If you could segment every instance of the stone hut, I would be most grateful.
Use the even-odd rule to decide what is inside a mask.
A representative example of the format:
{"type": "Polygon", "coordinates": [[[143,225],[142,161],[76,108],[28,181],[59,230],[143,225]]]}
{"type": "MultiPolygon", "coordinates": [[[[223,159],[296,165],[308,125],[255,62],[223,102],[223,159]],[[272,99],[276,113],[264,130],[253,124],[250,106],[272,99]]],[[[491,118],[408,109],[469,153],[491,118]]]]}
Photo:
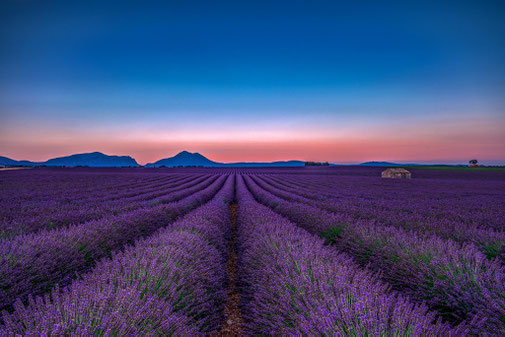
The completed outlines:
{"type": "Polygon", "coordinates": [[[384,178],[402,178],[411,179],[411,173],[407,170],[403,168],[388,168],[381,173],[381,177],[384,178]]]}

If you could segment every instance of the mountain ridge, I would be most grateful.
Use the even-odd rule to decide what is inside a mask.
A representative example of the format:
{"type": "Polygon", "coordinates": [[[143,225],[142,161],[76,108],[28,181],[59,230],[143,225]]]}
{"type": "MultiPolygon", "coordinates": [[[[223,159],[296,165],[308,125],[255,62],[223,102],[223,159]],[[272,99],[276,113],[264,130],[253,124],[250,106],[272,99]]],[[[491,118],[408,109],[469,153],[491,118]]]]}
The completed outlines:
{"type": "Polygon", "coordinates": [[[177,167],[181,166],[185,167],[190,166],[217,167],[284,167],[282,166],[297,167],[304,166],[306,162],[296,160],[286,161],[264,162],[246,162],[224,163],[216,162],[209,159],[197,152],[193,153],[186,151],[181,151],[181,152],[172,157],[161,159],[153,163],[146,164],[145,167],[177,167]]]}
{"type": "MultiPolygon", "coordinates": [[[[0,156],[0,165],[5,166],[24,166],[35,167],[40,166],[63,167],[74,167],[78,166],[97,167],[140,167],[136,160],[130,156],[107,155],[100,152],[91,152],[89,153],[83,153],[49,159],[43,162],[34,162],[26,160],[15,160],[4,156],[0,156]]],[[[210,160],[198,152],[192,153],[184,150],[172,157],[164,158],[152,163],[144,165],[146,167],[189,167],[193,166],[202,167],[300,167],[305,166],[305,161],[295,160],[267,162],[245,162],[223,163],[210,160]]],[[[424,164],[415,164],[417,163],[402,164],[384,161],[371,161],[358,164],[345,165],[337,164],[330,164],[330,166],[363,166],[374,167],[419,166],[427,166],[424,164]]],[[[431,165],[460,166],[460,165],[431,164],[431,165]]]]}
{"type": "Polygon", "coordinates": [[[127,156],[107,155],[100,152],[93,152],[89,153],[83,153],[60,157],[52,158],[43,162],[35,162],[24,160],[18,161],[6,157],[0,156],[0,165],[11,166],[34,166],[69,167],[83,166],[92,167],[138,167],[140,166],[133,157],[127,156]]]}
{"type": "Polygon", "coordinates": [[[184,150],[172,157],[161,159],[153,163],[149,163],[144,166],[149,167],[159,167],[163,166],[167,167],[184,166],[197,166],[214,167],[218,167],[222,164],[215,162],[196,152],[192,153],[184,150]]]}

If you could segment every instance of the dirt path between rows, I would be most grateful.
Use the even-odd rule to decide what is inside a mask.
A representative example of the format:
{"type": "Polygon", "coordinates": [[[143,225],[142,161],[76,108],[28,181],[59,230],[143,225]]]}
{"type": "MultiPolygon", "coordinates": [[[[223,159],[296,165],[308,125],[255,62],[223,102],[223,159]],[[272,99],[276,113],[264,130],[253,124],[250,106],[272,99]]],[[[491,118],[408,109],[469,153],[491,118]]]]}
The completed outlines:
{"type": "Polygon", "coordinates": [[[228,247],[229,251],[229,255],[227,263],[227,273],[230,282],[228,287],[224,313],[225,313],[225,317],[222,328],[218,333],[211,335],[216,337],[227,336],[242,336],[242,327],[243,322],[239,306],[240,300],[240,295],[236,284],[237,282],[237,263],[238,261],[236,249],[237,225],[237,214],[238,208],[236,203],[232,203],[229,207],[232,230],[232,237],[228,247]]]}

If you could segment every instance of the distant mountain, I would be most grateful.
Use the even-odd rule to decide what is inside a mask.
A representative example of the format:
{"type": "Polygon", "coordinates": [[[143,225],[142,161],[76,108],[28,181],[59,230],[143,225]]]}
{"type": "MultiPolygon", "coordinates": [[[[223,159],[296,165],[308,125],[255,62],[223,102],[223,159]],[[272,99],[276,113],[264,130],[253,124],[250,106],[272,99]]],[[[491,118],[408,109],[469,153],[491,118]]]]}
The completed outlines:
{"type": "MultiPolygon", "coordinates": [[[[131,156],[122,156],[108,155],[98,152],[78,154],[50,159],[44,162],[34,162],[25,160],[17,161],[0,155],[0,165],[5,166],[33,166],[74,167],[78,166],[95,167],[139,167],[140,165],[131,156]]],[[[222,163],[213,161],[198,153],[191,153],[187,151],[183,151],[172,157],[159,160],[154,163],[146,164],[145,167],[186,167],[190,166],[211,167],[304,167],[306,162],[297,160],[268,162],[246,162],[222,163]]],[[[378,167],[419,166],[425,166],[428,164],[416,164],[414,163],[402,164],[383,161],[370,161],[359,164],[359,166],[378,167]]],[[[466,165],[456,165],[430,164],[427,166],[462,166],[466,167],[466,165]]],[[[344,165],[330,164],[330,166],[348,166],[344,165]]]]}
{"type": "Polygon", "coordinates": [[[191,153],[187,151],[183,151],[173,157],[159,160],[154,163],[146,164],[146,167],[160,167],[164,166],[169,167],[176,167],[180,166],[184,167],[191,166],[216,167],[274,167],[297,166],[303,166],[306,164],[302,161],[288,161],[266,162],[248,162],[226,163],[215,162],[198,153],[191,153]]]}
{"type": "Polygon", "coordinates": [[[85,153],[50,159],[44,162],[17,161],[4,157],[0,157],[0,165],[13,166],[56,166],[73,167],[77,166],[98,167],[138,167],[139,165],[131,156],[111,156],[98,152],[94,152],[92,153],[85,153]]]}
{"type": "Polygon", "coordinates": [[[212,161],[208,159],[202,155],[198,153],[191,153],[187,151],[183,151],[174,156],[159,160],[154,163],[146,164],[145,167],[160,167],[162,166],[171,167],[184,166],[182,167],[191,166],[217,167],[223,166],[223,164],[212,161]]]}
{"type": "Polygon", "coordinates": [[[111,156],[98,152],[78,154],[62,157],[51,159],[43,163],[43,165],[50,166],[68,166],[73,167],[78,166],[101,167],[130,167],[128,166],[136,167],[140,165],[132,157],[128,156],[117,156],[113,155],[111,156]]]}
{"type": "Polygon", "coordinates": [[[400,164],[388,162],[370,161],[371,162],[365,162],[358,165],[360,166],[400,166],[400,164]]]}
{"type": "Polygon", "coordinates": [[[416,164],[412,163],[406,164],[401,164],[388,162],[378,161],[369,161],[371,162],[367,162],[359,164],[359,166],[375,166],[379,167],[392,166],[422,166],[422,164],[416,164]]]}
{"type": "MultiPolygon", "coordinates": [[[[78,166],[95,167],[136,167],[140,166],[131,156],[111,156],[98,152],[87,153],[78,154],[50,159],[44,162],[19,161],[0,156],[0,165],[9,166],[40,166],[63,167],[74,167],[78,166]]],[[[172,157],[159,160],[154,163],[146,164],[145,167],[176,167],[180,166],[185,167],[191,166],[212,167],[297,167],[304,166],[305,162],[296,160],[288,161],[264,162],[249,162],[223,163],[215,162],[198,153],[191,153],[187,151],[183,151],[172,157]]]]}
{"type": "MultiPolygon", "coordinates": [[[[0,155],[0,165],[5,166],[37,166],[70,167],[82,166],[91,167],[138,167],[140,166],[135,159],[129,156],[122,156],[108,155],[98,152],[78,154],[50,159],[44,162],[34,162],[25,160],[17,161],[0,155]]],[[[159,160],[154,163],[146,164],[145,167],[187,167],[191,166],[210,167],[304,167],[306,162],[297,160],[268,162],[246,162],[224,163],[216,162],[209,159],[199,153],[191,153],[187,151],[183,151],[172,157],[159,160]]],[[[383,161],[370,161],[359,164],[359,166],[376,167],[418,166],[425,166],[428,164],[416,164],[414,163],[402,164],[383,161]]],[[[427,166],[462,166],[466,167],[466,165],[456,165],[430,164],[427,166]]],[[[344,165],[330,164],[330,166],[348,166],[344,165]]]]}
{"type": "Polygon", "coordinates": [[[20,161],[14,160],[6,157],[0,156],[0,165],[7,166],[33,166],[37,164],[37,163],[29,161],[24,160],[20,161]]]}
{"type": "Polygon", "coordinates": [[[0,165],[9,166],[13,166],[18,165],[19,161],[14,160],[6,157],[0,156],[0,165]]]}

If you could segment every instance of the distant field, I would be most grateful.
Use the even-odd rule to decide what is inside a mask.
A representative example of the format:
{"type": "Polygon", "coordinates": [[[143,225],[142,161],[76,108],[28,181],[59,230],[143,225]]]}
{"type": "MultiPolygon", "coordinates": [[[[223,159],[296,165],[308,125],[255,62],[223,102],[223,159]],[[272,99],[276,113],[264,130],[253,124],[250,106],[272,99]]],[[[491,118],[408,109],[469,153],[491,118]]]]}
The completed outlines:
{"type": "Polygon", "coordinates": [[[434,170],[455,171],[505,171],[505,167],[465,167],[443,166],[404,166],[410,168],[408,169],[419,170],[434,170]]]}
{"type": "Polygon", "coordinates": [[[381,179],[378,167],[219,168],[139,168],[135,169],[89,168],[39,168],[0,173],[0,308],[6,311],[0,322],[0,335],[145,335],[198,335],[242,333],[246,335],[400,335],[404,336],[501,335],[505,330],[505,175],[504,169],[435,167],[412,167],[412,179],[381,179]],[[45,303],[28,299],[52,293],[45,303]]]}

